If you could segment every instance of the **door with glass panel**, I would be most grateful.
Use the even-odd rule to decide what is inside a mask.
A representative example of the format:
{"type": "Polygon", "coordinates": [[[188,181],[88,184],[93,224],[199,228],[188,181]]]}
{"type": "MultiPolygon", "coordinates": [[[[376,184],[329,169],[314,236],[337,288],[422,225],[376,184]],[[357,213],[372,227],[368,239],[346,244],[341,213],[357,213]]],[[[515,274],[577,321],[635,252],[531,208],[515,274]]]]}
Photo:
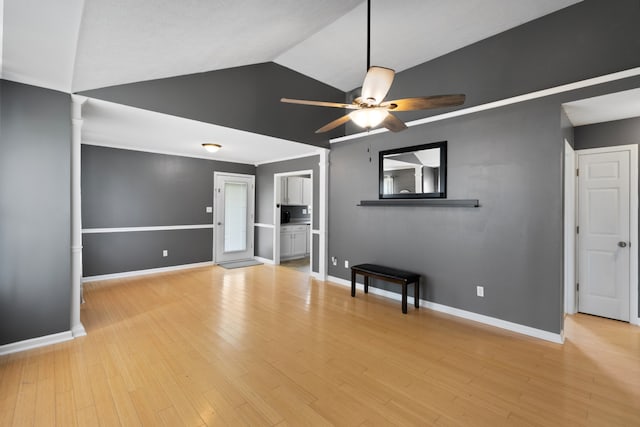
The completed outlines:
{"type": "Polygon", "coordinates": [[[215,252],[216,256],[215,260],[217,263],[249,259],[254,256],[253,237],[255,189],[254,185],[255,177],[249,175],[214,173],[214,198],[215,252]]]}

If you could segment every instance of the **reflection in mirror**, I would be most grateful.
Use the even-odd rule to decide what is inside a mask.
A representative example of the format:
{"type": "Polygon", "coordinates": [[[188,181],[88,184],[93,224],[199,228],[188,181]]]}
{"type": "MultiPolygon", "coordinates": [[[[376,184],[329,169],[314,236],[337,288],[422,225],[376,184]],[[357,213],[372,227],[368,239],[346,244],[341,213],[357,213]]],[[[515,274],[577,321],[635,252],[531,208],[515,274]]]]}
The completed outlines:
{"type": "Polygon", "coordinates": [[[446,174],[446,141],[399,149],[380,151],[380,198],[445,198],[446,174]]]}

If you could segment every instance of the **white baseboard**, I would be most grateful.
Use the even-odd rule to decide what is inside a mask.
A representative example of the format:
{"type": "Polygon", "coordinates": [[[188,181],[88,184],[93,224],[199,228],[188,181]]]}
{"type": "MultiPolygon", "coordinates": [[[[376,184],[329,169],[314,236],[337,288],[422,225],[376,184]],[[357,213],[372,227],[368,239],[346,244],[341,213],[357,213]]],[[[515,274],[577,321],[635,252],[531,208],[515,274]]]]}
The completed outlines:
{"type": "Polygon", "coordinates": [[[326,281],[328,277],[319,272],[313,272],[313,270],[310,274],[310,276],[317,280],[324,281],[326,281]]]}
{"type": "Polygon", "coordinates": [[[264,264],[273,265],[275,264],[273,260],[271,259],[255,256],[254,257],[255,260],[263,263],[264,264]]]}
{"type": "Polygon", "coordinates": [[[80,324],[76,326],[71,329],[72,336],[75,338],[85,336],[87,335],[86,331],[83,325],[80,322],[80,324]]]}
{"type": "Polygon", "coordinates": [[[25,340],[0,346],[0,356],[32,349],[68,341],[74,339],[74,337],[71,331],[63,332],[25,340]]]}
{"type": "MultiPolygon", "coordinates": [[[[560,344],[564,343],[564,338],[563,333],[554,333],[488,316],[424,300],[419,301],[420,306],[436,311],[485,324],[529,336],[560,344]]],[[[395,300],[401,301],[401,294],[369,286],[369,293],[375,294],[395,300]]],[[[351,281],[332,276],[328,276],[327,280],[340,285],[351,287],[351,281]]],[[[364,285],[357,282],[356,289],[364,291],[364,285]]],[[[414,298],[408,295],[407,304],[413,304],[414,298]]]]}
{"type": "Polygon", "coordinates": [[[105,280],[124,278],[167,272],[200,267],[211,266],[215,264],[211,261],[196,263],[158,268],[117,273],[86,277],[81,278],[83,283],[105,280]]]}

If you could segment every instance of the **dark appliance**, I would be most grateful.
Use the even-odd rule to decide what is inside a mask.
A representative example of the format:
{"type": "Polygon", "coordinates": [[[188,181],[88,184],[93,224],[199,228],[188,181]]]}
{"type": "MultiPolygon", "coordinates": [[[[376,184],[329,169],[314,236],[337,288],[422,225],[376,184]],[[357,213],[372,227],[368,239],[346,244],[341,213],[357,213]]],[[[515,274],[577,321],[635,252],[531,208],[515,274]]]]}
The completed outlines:
{"type": "Polygon", "coordinates": [[[285,210],[284,210],[282,211],[281,212],[281,224],[288,223],[289,223],[291,219],[291,215],[289,211],[285,210]]]}

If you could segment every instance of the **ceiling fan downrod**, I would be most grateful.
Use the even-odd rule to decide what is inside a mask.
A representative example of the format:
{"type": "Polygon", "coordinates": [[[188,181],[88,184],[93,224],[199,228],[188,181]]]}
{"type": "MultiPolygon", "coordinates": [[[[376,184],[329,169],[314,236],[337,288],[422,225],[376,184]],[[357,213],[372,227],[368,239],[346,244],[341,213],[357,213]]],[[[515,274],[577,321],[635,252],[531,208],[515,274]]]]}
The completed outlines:
{"type": "Polygon", "coordinates": [[[366,71],[368,71],[370,67],[370,32],[371,10],[371,0],[367,0],[367,66],[366,71]]]}

